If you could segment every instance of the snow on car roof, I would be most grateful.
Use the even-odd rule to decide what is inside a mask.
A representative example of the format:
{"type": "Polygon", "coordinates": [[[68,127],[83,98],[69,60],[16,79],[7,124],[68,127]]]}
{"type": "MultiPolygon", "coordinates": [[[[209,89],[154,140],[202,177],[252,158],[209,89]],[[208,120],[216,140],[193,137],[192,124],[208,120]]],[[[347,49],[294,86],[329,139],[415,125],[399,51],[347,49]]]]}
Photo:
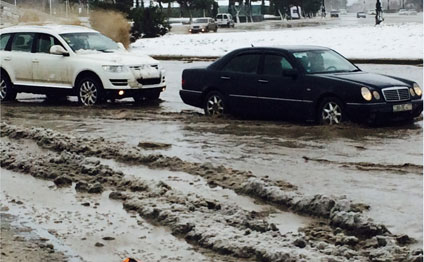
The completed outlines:
{"type": "Polygon", "coordinates": [[[0,34],[14,32],[30,32],[51,33],[55,33],[59,34],[66,33],[87,32],[98,32],[94,30],[83,26],[67,25],[48,24],[46,25],[21,25],[9,27],[4,28],[0,30],[0,34]]]}

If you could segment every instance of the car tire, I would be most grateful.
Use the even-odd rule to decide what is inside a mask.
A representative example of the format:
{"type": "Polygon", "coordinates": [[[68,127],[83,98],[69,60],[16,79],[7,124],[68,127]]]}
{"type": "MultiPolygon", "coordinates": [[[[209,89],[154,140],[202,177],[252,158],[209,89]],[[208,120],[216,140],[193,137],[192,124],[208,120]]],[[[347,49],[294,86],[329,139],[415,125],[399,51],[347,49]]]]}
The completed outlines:
{"type": "Polygon", "coordinates": [[[224,115],[227,111],[226,103],[224,97],[221,93],[216,91],[212,91],[206,95],[204,102],[204,109],[205,115],[210,116],[219,117],[224,115]]]}
{"type": "Polygon", "coordinates": [[[217,26],[214,30],[214,32],[217,32],[218,31],[218,27],[217,26]]]}
{"type": "Polygon", "coordinates": [[[322,100],[318,108],[317,117],[318,123],[322,125],[334,125],[339,124],[343,121],[345,120],[345,115],[343,103],[337,98],[333,97],[327,97],[322,100]]]}
{"type": "Polygon", "coordinates": [[[13,88],[13,86],[11,82],[7,76],[3,73],[2,73],[0,77],[0,101],[12,101],[16,99],[17,92],[13,88]]]}
{"type": "Polygon", "coordinates": [[[103,89],[102,85],[99,80],[93,77],[85,77],[79,81],[77,85],[78,99],[79,103],[85,106],[91,106],[97,104],[99,104],[103,102],[103,89]]]}

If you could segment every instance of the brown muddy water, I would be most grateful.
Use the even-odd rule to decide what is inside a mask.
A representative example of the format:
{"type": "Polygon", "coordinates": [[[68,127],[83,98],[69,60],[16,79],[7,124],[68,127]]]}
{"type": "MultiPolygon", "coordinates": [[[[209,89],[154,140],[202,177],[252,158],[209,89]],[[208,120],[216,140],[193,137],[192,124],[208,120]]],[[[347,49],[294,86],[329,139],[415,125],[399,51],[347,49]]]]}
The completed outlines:
{"type": "MultiPolygon", "coordinates": [[[[207,63],[170,62],[163,62],[167,70],[168,88],[161,98],[162,102],[134,106],[130,100],[89,108],[77,106],[75,98],[59,103],[49,103],[40,95],[19,95],[18,102],[1,104],[1,121],[24,128],[46,128],[65,135],[91,139],[102,138],[107,142],[138,148],[145,154],[160,154],[171,157],[176,157],[186,162],[207,164],[245,171],[251,171],[253,177],[275,181],[284,180],[296,186],[298,192],[307,195],[323,194],[341,197],[370,206],[366,215],[378,223],[384,224],[392,234],[401,235],[406,234],[417,241],[409,246],[413,248],[422,247],[423,229],[423,146],[422,119],[410,124],[373,128],[350,123],[335,127],[312,126],[300,123],[250,120],[233,118],[211,119],[203,116],[200,110],[184,105],[179,99],[180,72],[185,67],[206,65],[207,63]],[[157,149],[138,147],[147,144],[158,145],[157,149]]],[[[167,226],[159,226],[160,221],[148,221],[136,212],[132,213],[124,210],[121,202],[107,198],[113,187],[99,195],[76,194],[74,188],[56,188],[52,182],[44,181],[22,174],[1,169],[2,203],[6,202],[12,214],[37,229],[40,235],[46,235],[63,252],[76,261],[117,261],[124,256],[133,255],[147,261],[210,261],[212,255],[216,261],[231,261],[227,257],[217,254],[224,250],[211,251],[203,244],[202,248],[172,234],[167,226]],[[21,200],[25,205],[12,204],[12,199],[21,200]],[[101,242],[104,247],[95,247],[96,242],[101,242]],[[114,237],[106,242],[103,237],[114,237]]],[[[223,205],[233,206],[245,211],[265,214],[266,221],[276,226],[281,234],[293,232],[320,220],[290,212],[228,188],[212,187],[201,177],[167,168],[163,170],[154,170],[142,165],[121,162],[116,159],[103,159],[95,156],[90,158],[123,173],[125,179],[140,179],[149,183],[164,182],[179,194],[214,200],[223,205]]],[[[422,68],[407,66],[364,65],[368,71],[393,74],[413,79],[422,85],[422,68]]],[[[39,155],[47,153],[33,142],[23,144],[23,151],[39,155]]],[[[20,140],[2,137],[2,141],[16,143],[20,140]]]]}

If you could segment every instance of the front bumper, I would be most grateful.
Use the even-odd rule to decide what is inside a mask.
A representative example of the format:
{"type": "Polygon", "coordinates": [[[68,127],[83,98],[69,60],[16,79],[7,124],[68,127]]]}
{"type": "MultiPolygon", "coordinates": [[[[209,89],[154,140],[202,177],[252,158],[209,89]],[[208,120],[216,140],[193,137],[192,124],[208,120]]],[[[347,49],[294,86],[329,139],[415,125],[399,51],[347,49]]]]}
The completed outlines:
{"type": "Polygon", "coordinates": [[[421,99],[414,100],[394,103],[388,103],[384,102],[378,103],[346,103],[346,112],[348,116],[352,119],[360,121],[370,122],[393,121],[398,121],[411,119],[420,115],[423,110],[423,100],[421,99]],[[403,105],[406,104],[412,104],[412,110],[396,112],[394,112],[393,105],[403,105]]]}
{"type": "Polygon", "coordinates": [[[133,89],[104,89],[105,93],[106,99],[120,99],[128,97],[143,97],[156,96],[154,95],[159,94],[164,91],[165,91],[166,87],[162,85],[162,87],[151,88],[133,89]]]}

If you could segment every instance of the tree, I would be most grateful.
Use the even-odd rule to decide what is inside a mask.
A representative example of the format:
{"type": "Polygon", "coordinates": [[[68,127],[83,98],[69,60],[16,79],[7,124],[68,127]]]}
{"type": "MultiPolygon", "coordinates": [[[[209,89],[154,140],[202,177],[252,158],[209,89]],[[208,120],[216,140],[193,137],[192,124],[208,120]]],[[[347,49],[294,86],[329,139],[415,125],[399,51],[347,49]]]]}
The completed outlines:
{"type": "Polygon", "coordinates": [[[146,8],[135,8],[131,11],[130,16],[134,22],[134,23],[131,29],[132,37],[131,37],[133,41],[141,37],[149,38],[151,37],[155,37],[166,34],[169,31],[170,27],[169,23],[165,21],[165,17],[158,7],[151,6],[146,8]]]}
{"type": "Polygon", "coordinates": [[[188,11],[190,18],[190,24],[192,21],[192,10],[194,5],[194,1],[196,0],[177,0],[177,2],[180,6],[181,9],[186,9],[188,11]]]}

